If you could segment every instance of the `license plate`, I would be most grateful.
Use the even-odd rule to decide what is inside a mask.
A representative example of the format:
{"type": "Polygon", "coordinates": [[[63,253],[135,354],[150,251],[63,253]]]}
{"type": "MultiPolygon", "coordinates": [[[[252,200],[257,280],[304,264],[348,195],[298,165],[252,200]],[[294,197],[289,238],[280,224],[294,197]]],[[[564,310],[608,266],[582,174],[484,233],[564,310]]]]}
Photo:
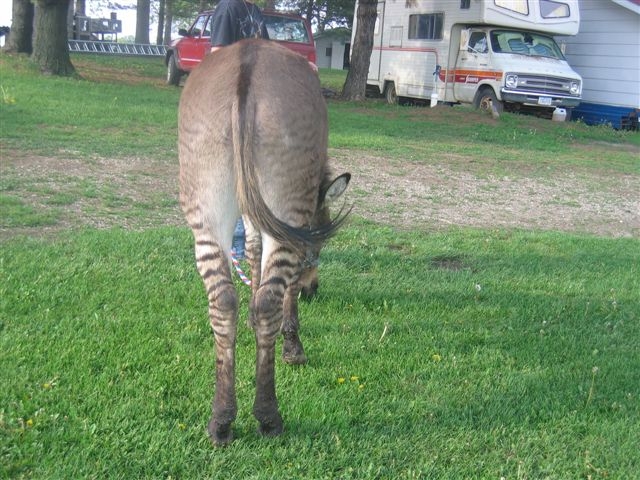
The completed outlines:
{"type": "Polygon", "coordinates": [[[539,97],[538,104],[541,105],[550,106],[552,103],[552,98],[550,97],[539,97]]]}

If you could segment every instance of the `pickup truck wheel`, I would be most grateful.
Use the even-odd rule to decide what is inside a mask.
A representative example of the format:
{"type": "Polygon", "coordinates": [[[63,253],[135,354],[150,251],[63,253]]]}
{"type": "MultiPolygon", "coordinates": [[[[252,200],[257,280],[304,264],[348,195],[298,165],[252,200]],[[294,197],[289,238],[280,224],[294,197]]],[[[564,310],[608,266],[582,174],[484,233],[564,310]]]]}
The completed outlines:
{"type": "Polygon", "coordinates": [[[503,103],[498,100],[492,88],[483,88],[477,95],[474,104],[476,108],[480,110],[491,114],[495,108],[498,113],[502,113],[503,109],[503,103]]]}
{"type": "Polygon", "coordinates": [[[389,82],[386,87],[385,90],[385,96],[387,103],[391,105],[395,105],[398,104],[398,97],[396,93],[395,85],[393,82],[389,82]]]}
{"type": "Polygon", "coordinates": [[[179,85],[182,74],[176,63],[175,58],[175,53],[169,57],[167,64],[167,76],[166,81],[168,85],[172,85],[177,86],[179,85]]]}

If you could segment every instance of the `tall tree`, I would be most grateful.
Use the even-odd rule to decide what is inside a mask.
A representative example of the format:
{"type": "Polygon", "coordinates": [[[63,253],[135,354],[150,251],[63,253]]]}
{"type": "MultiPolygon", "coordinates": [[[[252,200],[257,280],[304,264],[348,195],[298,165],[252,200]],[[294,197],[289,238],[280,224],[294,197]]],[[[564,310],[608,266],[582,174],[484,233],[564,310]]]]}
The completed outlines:
{"type": "Polygon", "coordinates": [[[150,18],[150,0],[137,0],[136,21],[136,28],[135,43],[142,44],[149,44],[150,42],[149,36],[150,18]]]}
{"type": "Polygon", "coordinates": [[[36,0],[35,19],[35,37],[32,58],[39,66],[42,72],[47,74],[65,76],[73,75],[75,71],[70,59],[68,44],[68,34],[67,30],[69,9],[71,0],[36,0]]]}
{"type": "Polygon", "coordinates": [[[172,39],[171,37],[171,33],[174,15],[174,0],[166,0],[165,15],[164,29],[164,33],[163,38],[166,45],[170,44],[172,39]]]}
{"type": "Polygon", "coordinates": [[[75,15],[84,16],[86,16],[86,0],[75,0],[75,7],[74,11],[75,15]]]}
{"type": "Polygon", "coordinates": [[[370,63],[370,59],[372,51],[375,26],[377,15],[377,0],[360,0],[357,7],[356,30],[352,47],[352,54],[350,62],[350,68],[343,89],[342,98],[348,100],[353,100],[360,101],[365,99],[366,84],[370,63]]]}
{"type": "Polygon", "coordinates": [[[33,3],[29,0],[13,0],[12,7],[12,19],[11,30],[4,48],[7,51],[31,54],[33,50],[33,45],[32,41],[33,35],[34,7],[33,3]]]}
{"type": "Polygon", "coordinates": [[[166,5],[166,0],[159,0],[158,13],[158,21],[156,41],[156,45],[162,45],[164,36],[165,29],[166,5]]]}
{"type": "Polygon", "coordinates": [[[279,7],[288,10],[297,11],[311,23],[318,32],[322,32],[327,28],[342,26],[350,27],[352,25],[354,9],[354,0],[280,0],[276,2],[279,7]]]}

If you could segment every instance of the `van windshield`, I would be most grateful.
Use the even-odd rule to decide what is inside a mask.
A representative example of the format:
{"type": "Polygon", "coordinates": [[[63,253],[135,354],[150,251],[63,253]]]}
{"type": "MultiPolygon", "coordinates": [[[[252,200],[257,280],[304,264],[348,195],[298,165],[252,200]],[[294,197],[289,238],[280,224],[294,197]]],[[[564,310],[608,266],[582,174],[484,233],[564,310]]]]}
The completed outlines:
{"type": "Polygon", "coordinates": [[[545,57],[563,60],[564,57],[559,47],[552,37],[532,32],[525,32],[514,30],[493,30],[490,35],[492,48],[495,53],[505,53],[545,57]]]}

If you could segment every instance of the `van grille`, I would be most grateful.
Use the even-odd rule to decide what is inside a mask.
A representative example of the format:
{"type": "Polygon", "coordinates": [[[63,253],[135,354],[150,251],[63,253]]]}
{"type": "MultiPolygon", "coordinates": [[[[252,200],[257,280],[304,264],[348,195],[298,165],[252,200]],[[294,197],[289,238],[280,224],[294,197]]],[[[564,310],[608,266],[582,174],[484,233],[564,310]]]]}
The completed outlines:
{"type": "Polygon", "coordinates": [[[524,75],[518,74],[518,82],[516,90],[526,92],[554,95],[571,95],[570,89],[572,80],[570,79],[537,75],[524,75]]]}

